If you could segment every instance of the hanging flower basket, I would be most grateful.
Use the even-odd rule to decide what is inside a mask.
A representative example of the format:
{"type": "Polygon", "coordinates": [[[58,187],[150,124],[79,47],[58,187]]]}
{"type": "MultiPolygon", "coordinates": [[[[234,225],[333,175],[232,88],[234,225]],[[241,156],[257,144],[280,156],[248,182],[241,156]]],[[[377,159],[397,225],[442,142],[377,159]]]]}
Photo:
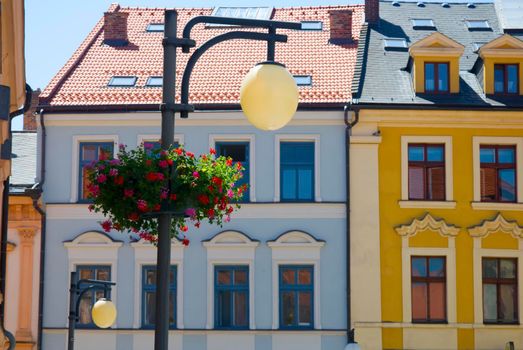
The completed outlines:
{"type": "Polygon", "coordinates": [[[153,243],[157,242],[158,223],[157,216],[164,211],[173,214],[171,236],[182,240],[183,244],[188,245],[189,241],[184,233],[188,230],[187,222],[192,223],[197,229],[202,221],[220,225],[224,222],[228,222],[233,211],[239,207],[238,203],[246,189],[246,185],[238,186],[237,182],[242,178],[242,163],[234,163],[231,158],[217,157],[214,148],[209,153],[196,157],[190,152],[185,151],[182,147],[165,150],[156,149],[146,144],[128,152],[124,145],[120,145],[117,159],[108,159],[102,154],[99,161],[93,162],[88,175],[88,196],[93,202],[89,207],[90,211],[103,213],[108,219],[100,223],[103,230],[132,231],[144,239],[153,243]]]}

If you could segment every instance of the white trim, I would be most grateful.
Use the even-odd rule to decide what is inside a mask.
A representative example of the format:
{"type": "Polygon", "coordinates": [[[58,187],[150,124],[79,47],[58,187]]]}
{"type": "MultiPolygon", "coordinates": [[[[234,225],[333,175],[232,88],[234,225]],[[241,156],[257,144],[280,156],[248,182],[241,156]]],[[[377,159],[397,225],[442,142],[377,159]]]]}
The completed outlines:
{"type": "Polygon", "coordinates": [[[452,136],[401,136],[401,201],[409,201],[408,178],[408,145],[413,143],[444,144],[445,146],[445,187],[446,189],[445,200],[451,202],[454,200],[453,195],[454,194],[453,187],[453,159],[452,136]]]}
{"type": "MultiPolygon", "coordinates": [[[[137,137],[137,146],[141,145],[144,141],[155,141],[153,142],[159,141],[161,137],[160,134],[139,134],[137,137]]],[[[174,139],[176,143],[177,141],[180,145],[184,145],[184,135],[182,134],[175,134],[174,139]]]]}
{"type": "MultiPolygon", "coordinates": [[[[117,283],[118,261],[118,250],[124,243],[113,241],[103,234],[96,231],[88,231],[79,235],[72,241],[63,243],[67,251],[68,259],[68,272],[76,271],[76,266],[81,265],[108,265],[111,269],[111,280],[117,283]]],[[[111,294],[111,298],[114,304],[117,305],[117,295],[118,287],[112,289],[111,294]]],[[[117,328],[117,321],[111,326],[117,328]]],[[[69,283],[69,276],[67,279],[69,283]]]]}
{"type": "MultiPolygon", "coordinates": [[[[137,329],[141,329],[142,311],[142,267],[149,265],[156,265],[157,261],[157,250],[155,246],[144,240],[131,243],[134,253],[135,268],[134,289],[134,311],[133,328],[137,329]]],[[[176,298],[176,325],[177,329],[183,329],[184,325],[183,312],[184,308],[183,295],[184,290],[183,281],[183,268],[184,246],[175,239],[171,243],[171,252],[170,265],[177,265],[176,298]]]]}
{"type": "Polygon", "coordinates": [[[247,265],[249,268],[249,329],[253,330],[256,329],[255,320],[255,271],[254,264],[256,247],[259,245],[259,241],[253,241],[243,234],[236,231],[225,231],[214,236],[211,240],[202,242],[207,251],[207,316],[206,329],[214,329],[214,265],[247,265]]]}
{"type": "MultiPolygon", "coordinates": [[[[256,204],[252,203],[242,203],[240,209],[232,213],[232,220],[239,219],[263,218],[270,219],[345,219],[346,215],[346,208],[344,203],[260,203],[256,204]]],[[[89,213],[88,204],[46,204],[47,218],[51,220],[81,220],[85,219],[96,220],[101,220],[105,218],[102,213],[89,213]]]]}
{"type": "Polygon", "coordinates": [[[448,248],[413,248],[409,247],[409,236],[402,236],[402,281],[403,323],[412,324],[411,295],[411,256],[444,256],[446,259],[446,304],[447,322],[450,324],[456,323],[456,314],[457,310],[456,303],[456,262],[455,237],[448,237],[448,248]]]}
{"type": "Polygon", "coordinates": [[[471,207],[475,210],[486,210],[507,211],[523,211],[523,203],[504,203],[484,202],[471,202],[471,207]]]}
{"type": "MultiPolygon", "coordinates": [[[[170,335],[200,335],[219,334],[235,336],[239,333],[237,330],[218,330],[196,329],[172,329],[168,331],[170,335]]],[[[267,335],[284,334],[298,336],[298,337],[304,334],[304,330],[282,330],[262,329],[260,330],[241,330],[240,334],[257,335],[267,335]]],[[[151,335],[151,330],[137,329],[129,329],[109,329],[104,331],[103,333],[116,334],[127,334],[142,335],[144,334],[151,335]]],[[[313,334],[329,336],[342,336],[346,335],[346,330],[333,329],[335,330],[315,330],[313,334]]],[[[43,332],[46,334],[67,334],[67,328],[43,328],[43,332]]],[[[75,332],[80,333],[87,333],[95,336],[100,334],[100,330],[94,329],[76,329],[75,332]]],[[[384,325],[385,329],[388,323],[384,325]]],[[[68,340],[66,336],[64,340],[68,340]]]]}
{"type": "Polygon", "coordinates": [[[72,135],[72,169],[70,201],[72,203],[76,203],[78,200],[79,160],[79,144],[82,142],[114,142],[113,153],[113,157],[116,157],[118,152],[118,135],[72,135]]]}
{"type": "Polygon", "coordinates": [[[273,288],[272,299],[273,303],[272,307],[273,313],[272,329],[279,329],[279,265],[313,265],[314,301],[314,329],[319,330],[322,328],[321,324],[320,303],[321,305],[320,292],[320,264],[321,248],[324,246],[325,242],[314,240],[312,236],[299,231],[290,231],[280,236],[276,241],[268,242],[268,246],[272,249],[272,284],[273,288]]]}
{"type": "Polygon", "coordinates": [[[280,142],[308,142],[313,141],[315,145],[314,148],[314,180],[315,202],[320,202],[322,201],[320,193],[321,186],[320,171],[321,167],[320,160],[320,134],[277,134],[275,137],[275,154],[274,173],[275,179],[274,198],[274,202],[280,202],[280,142]]]}
{"type": "Polygon", "coordinates": [[[406,200],[402,200],[398,202],[400,208],[411,208],[434,209],[456,209],[456,201],[426,201],[406,200]]]}
{"type": "Polygon", "coordinates": [[[249,143],[249,202],[256,202],[255,172],[255,134],[209,134],[209,148],[216,148],[216,142],[232,142],[245,141],[249,143]]]}
{"type": "MultiPolygon", "coordinates": [[[[481,202],[480,166],[480,145],[516,145],[516,152],[517,196],[517,203],[523,203],[523,137],[487,137],[473,136],[473,143],[473,202],[481,202]]],[[[501,208],[497,204],[495,208],[501,208]]],[[[493,205],[498,203],[488,203],[493,205]]]]}

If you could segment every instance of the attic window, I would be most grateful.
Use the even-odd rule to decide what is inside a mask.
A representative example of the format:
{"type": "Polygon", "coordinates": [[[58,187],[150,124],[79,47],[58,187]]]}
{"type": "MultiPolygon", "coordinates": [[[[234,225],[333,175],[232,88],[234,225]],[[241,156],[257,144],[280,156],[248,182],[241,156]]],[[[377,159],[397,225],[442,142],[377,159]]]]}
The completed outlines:
{"type": "MultiPolygon", "coordinates": [[[[211,16],[220,17],[237,18],[248,19],[269,20],[271,16],[273,11],[273,7],[215,7],[212,12],[211,16]]],[[[223,24],[219,24],[207,23],[207,26],[224,26],[223,24]]]]}
{"type": "Polygon", "coordinates": [[[387,49],[404,49],[408,47],[407,44],[406,40],[401,38],[386,38],[388,39],[384,39],[384,47],[387,49]]]}
{"type": "Polygon", "coordinates": [[[164,24],[162,23],[149,23],[147,26],[146,31],[149,32],[163,32],[164,30],[164,24]]]}
{"type": "Polygon", "coordinates": [[[479,50],[482,46],[486,44],[486,42],[474,42],[473,45],[473,51],[475,52],[479,51],[479,50]]]}
{"type": "Polygon", "coordinates": [[[132,87],[136,84],[137,77],[133,76],[115,76],[110,79],[108,86],[113,87],[132,87]]]}
{"type": "Polygon", "coordinates": [[[301,24],[301,29],[304,30],[316,30],[321,31],[323,28],[323,22],[319,21],[302,21],[301,24]]]}
{"type": "Polygon", "coordinates": [[[298,86],[311,86],[312,84],[312,79],[311,75],[295,75],[293,76],[295,81],[298,86]]]}
{"type": "Polygon", "coordinates": [[[431,19],[412,19],[411,21],[414,29],[435,29],[435,25],[433,20],[431,19]]]}
{"type": "Polygon", "coordinates": [[[147,87],[162,87],[163,85],[163,77],[159,76],[152,76],[148,78],[146,84],[147,87]]]}
{"type": "Polygon", "coordinates": [[[491,28],[487,20],[466,20],[466,25],[469,31],[476,30],[488,30],[491,28]]]}
{"type": "Polygon", "coordinates": [[[440,5],[444,8],[450,8],[450,4],[447,2],[445,2],[440,5]]]}

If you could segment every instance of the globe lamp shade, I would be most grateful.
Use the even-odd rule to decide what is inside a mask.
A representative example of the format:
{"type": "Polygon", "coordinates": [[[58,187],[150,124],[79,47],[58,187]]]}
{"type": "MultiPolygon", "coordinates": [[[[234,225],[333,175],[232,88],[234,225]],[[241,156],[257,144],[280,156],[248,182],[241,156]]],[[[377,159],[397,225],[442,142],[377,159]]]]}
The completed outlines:
{"type": "Polygon", "coordinates": [[[94,324],[100,328],[108,328],[113,325],[116,319],[117,313],[115,305],[109,300],[102,298],[101,297],[94,305],[92,309],[92,317],[94,324]]]}
{"type": "Polygon", "coordinates": [[[242,83],[240,91],[240,103],[243,111],[250,123],[259,129],[268,131],[280,129],[284,126],[291,120],[297,109],[299,97],[298,89],[295,81],[293,77],[282,64],[272,62],[264,62],[257,65],[250,70],[245,77],[242,83]]]}

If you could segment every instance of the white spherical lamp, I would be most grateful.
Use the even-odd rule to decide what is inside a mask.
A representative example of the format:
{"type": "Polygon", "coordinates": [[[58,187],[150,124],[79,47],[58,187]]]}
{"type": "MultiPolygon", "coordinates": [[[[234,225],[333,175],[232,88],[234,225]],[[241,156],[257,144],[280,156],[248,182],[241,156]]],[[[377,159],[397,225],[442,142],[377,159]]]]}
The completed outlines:
{"type": "Polygon", "coordinates": [[[250,123],[259,129],[268,131],[280,129],[284,126],[291,120],[297,109],[299,97],[297,85],[293,77],[282,64],[272,62],[263,62],[252,68],[245,77],[242,83],[240,91],[240,103],[243,111],[250,123]]]}
{"type": "Polygon", "coordinates": [[[101,297],[94,305],[92,309],[92,317],[94,324],[100,328],[108,328],[113,325],[116,319],[117,313],[115,305],[109,300],[102,298],[101,297]]]}

